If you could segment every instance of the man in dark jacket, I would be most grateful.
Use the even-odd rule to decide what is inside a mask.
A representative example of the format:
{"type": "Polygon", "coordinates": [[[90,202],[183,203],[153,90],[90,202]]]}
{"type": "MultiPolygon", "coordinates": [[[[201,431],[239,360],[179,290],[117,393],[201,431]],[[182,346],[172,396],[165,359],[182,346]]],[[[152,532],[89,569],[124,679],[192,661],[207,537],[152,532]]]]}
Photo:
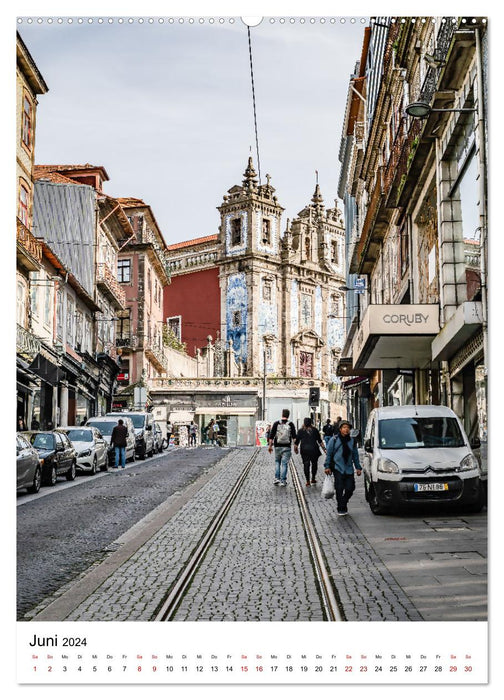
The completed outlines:
{"type": "Polygon", "coordinates": [[[119,468],[119,461],[123,469],[125,468],[126,458],[126,450],[128,431],[122,419],[119,419],[117,425],[113,428],[111,436],[111,444],[115,449],[115,468],[119,468]]]}
{"type": "Polygon", "coordinates": [[[336,495],[338,515],[347,515],[348,511],[347,504],[355,489],[354,466],[359,477],[361,474],[361,467],[356,443],[354,439],[350,437],[351,424],[348,421],[342,420],[339,426],[339,432],[332,437],[327,447],[327,453],[324,467],[326,474],[334,474],[335,489],[336,495]]]}
{"type": "Polygon", "coordinates": [[[268,437],[269,446],[268,450],[271,454],[274,445],[275,451],[275,479],[274,484],[278,484],[286,487],[288,465],[291,457],[291,446],[292,442],[296,437],[296,429],[293,423],[288,420],[290,413],[289,409],[282,409],[282,419],[274,422],[268,437]]]}
{"type": "Polygon", "coordinates": [[[324,425],[322,429],[324,437],[324,440],[326,448],[331,437],[333,436],[334,432],[334,428],[330,418],[328,418],[325,425],[324,425]]]}

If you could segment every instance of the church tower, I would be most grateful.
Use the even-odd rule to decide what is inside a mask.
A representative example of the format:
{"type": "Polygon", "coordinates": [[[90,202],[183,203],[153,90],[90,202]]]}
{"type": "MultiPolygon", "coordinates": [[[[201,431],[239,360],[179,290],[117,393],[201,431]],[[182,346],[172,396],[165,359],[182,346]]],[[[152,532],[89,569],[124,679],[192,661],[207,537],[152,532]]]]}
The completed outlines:
{"type": "Polygon", "coordinates": [[[266,184],[260,184],[250,156],[242,184],[233,186],[223,198],[223,202],[218,208],[221,217],[218,248],[218,262],[220,269],[222,339],[233,346],[235,357],[241,365],[242,373],[248,376],[261,376],[264,371],[264,359],[266,359],[266,370],[270,375],[282,372],[281,364],[280,340],[283,291],[282,287],[280,226],[283,209],[279,204],[268,175],[266,184]]]}
{"type": "Polygon", "coordinates": [[[335,200],[335,207],[326,210],[318,183],[310,202],[288,226],[283,238],[282,253],[285,295],[284,300],[285,313],[284,360],[286,376],[319,379],[323,377],[336,377],[335,369],[343,345],[345,306],[345,299],[339,287],[345,284],[345,264],[344,259],[345,233],[342,215],[335,200]]]}

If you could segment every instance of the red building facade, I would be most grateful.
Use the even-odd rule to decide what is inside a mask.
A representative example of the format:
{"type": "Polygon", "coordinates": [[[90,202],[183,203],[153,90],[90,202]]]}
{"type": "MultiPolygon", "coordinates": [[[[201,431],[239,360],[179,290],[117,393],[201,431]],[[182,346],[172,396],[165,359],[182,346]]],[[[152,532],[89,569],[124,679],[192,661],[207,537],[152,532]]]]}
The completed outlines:
{"type": "Polygon", "coordinates": [[[164,290],[164,320],[173,331],[180,342],[185,343],[187,353],[194,357],[197,349],[207,345],[209,335],[215,341],[221,332],[221,300],[219,278],[219,268],[216,264],[217,235],[213,235],[168,246],[168,258],[170,262],[171,283],[164,290]]]}

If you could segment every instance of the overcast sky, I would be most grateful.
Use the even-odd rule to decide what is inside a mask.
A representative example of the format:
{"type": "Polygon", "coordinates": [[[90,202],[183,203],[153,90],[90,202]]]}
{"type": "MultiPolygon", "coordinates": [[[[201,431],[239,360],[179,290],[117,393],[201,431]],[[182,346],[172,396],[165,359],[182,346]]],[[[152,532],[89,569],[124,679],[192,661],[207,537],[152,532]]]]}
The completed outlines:
{"type": "MultiPolygon", "coordinates": [[[[128,14],[121,25],[117,16],[104,15],[104,22],[67,22],[18,23],[18,29],[50,90],[39,98],[36,139],[36,163],[88,163],[104,166],[110,179],[104,186],[109,195],[139,197],[152,207],[167,244],[218,232],[218,206],[229,188],[241,182],[250,151],[257,171],[257,163],[247,29],[240,18],[200,22],[198,17],[159,24],[159,20],[128,23],[128,14]]],[[[251,33],[262,183],[268,173],[281,205],[285,208],[283,226],[309,202],[314,191],[316,170],[326,206],[334,206],[340,167],[338,157],[349,78],[360,56],[364,31],[369,18],[351,17],[310,21],[310,16],[291,22],[288,14],[282,24],[277,16],[273,24],[267,16],[251,33]]]]}

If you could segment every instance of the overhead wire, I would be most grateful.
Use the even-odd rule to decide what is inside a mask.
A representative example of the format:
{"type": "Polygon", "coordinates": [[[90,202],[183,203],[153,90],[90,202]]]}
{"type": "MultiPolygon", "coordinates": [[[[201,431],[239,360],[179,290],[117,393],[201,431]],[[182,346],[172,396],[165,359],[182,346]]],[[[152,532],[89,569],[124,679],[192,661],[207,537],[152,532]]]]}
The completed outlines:
{"type": "Polygon", "coordinates": [[[260,167],[259,144],[258,136],[257,115],[256,109],[255,86],[254,82],[253,61],[252,54],[251,37],[250,26],[247,26],[249,53],[250,66],[251,82],[253,105],[254,124],[255,132],[256,143],[257,163],[258,170],[259,186],[261,183],[261,171],[260,167]]]}

